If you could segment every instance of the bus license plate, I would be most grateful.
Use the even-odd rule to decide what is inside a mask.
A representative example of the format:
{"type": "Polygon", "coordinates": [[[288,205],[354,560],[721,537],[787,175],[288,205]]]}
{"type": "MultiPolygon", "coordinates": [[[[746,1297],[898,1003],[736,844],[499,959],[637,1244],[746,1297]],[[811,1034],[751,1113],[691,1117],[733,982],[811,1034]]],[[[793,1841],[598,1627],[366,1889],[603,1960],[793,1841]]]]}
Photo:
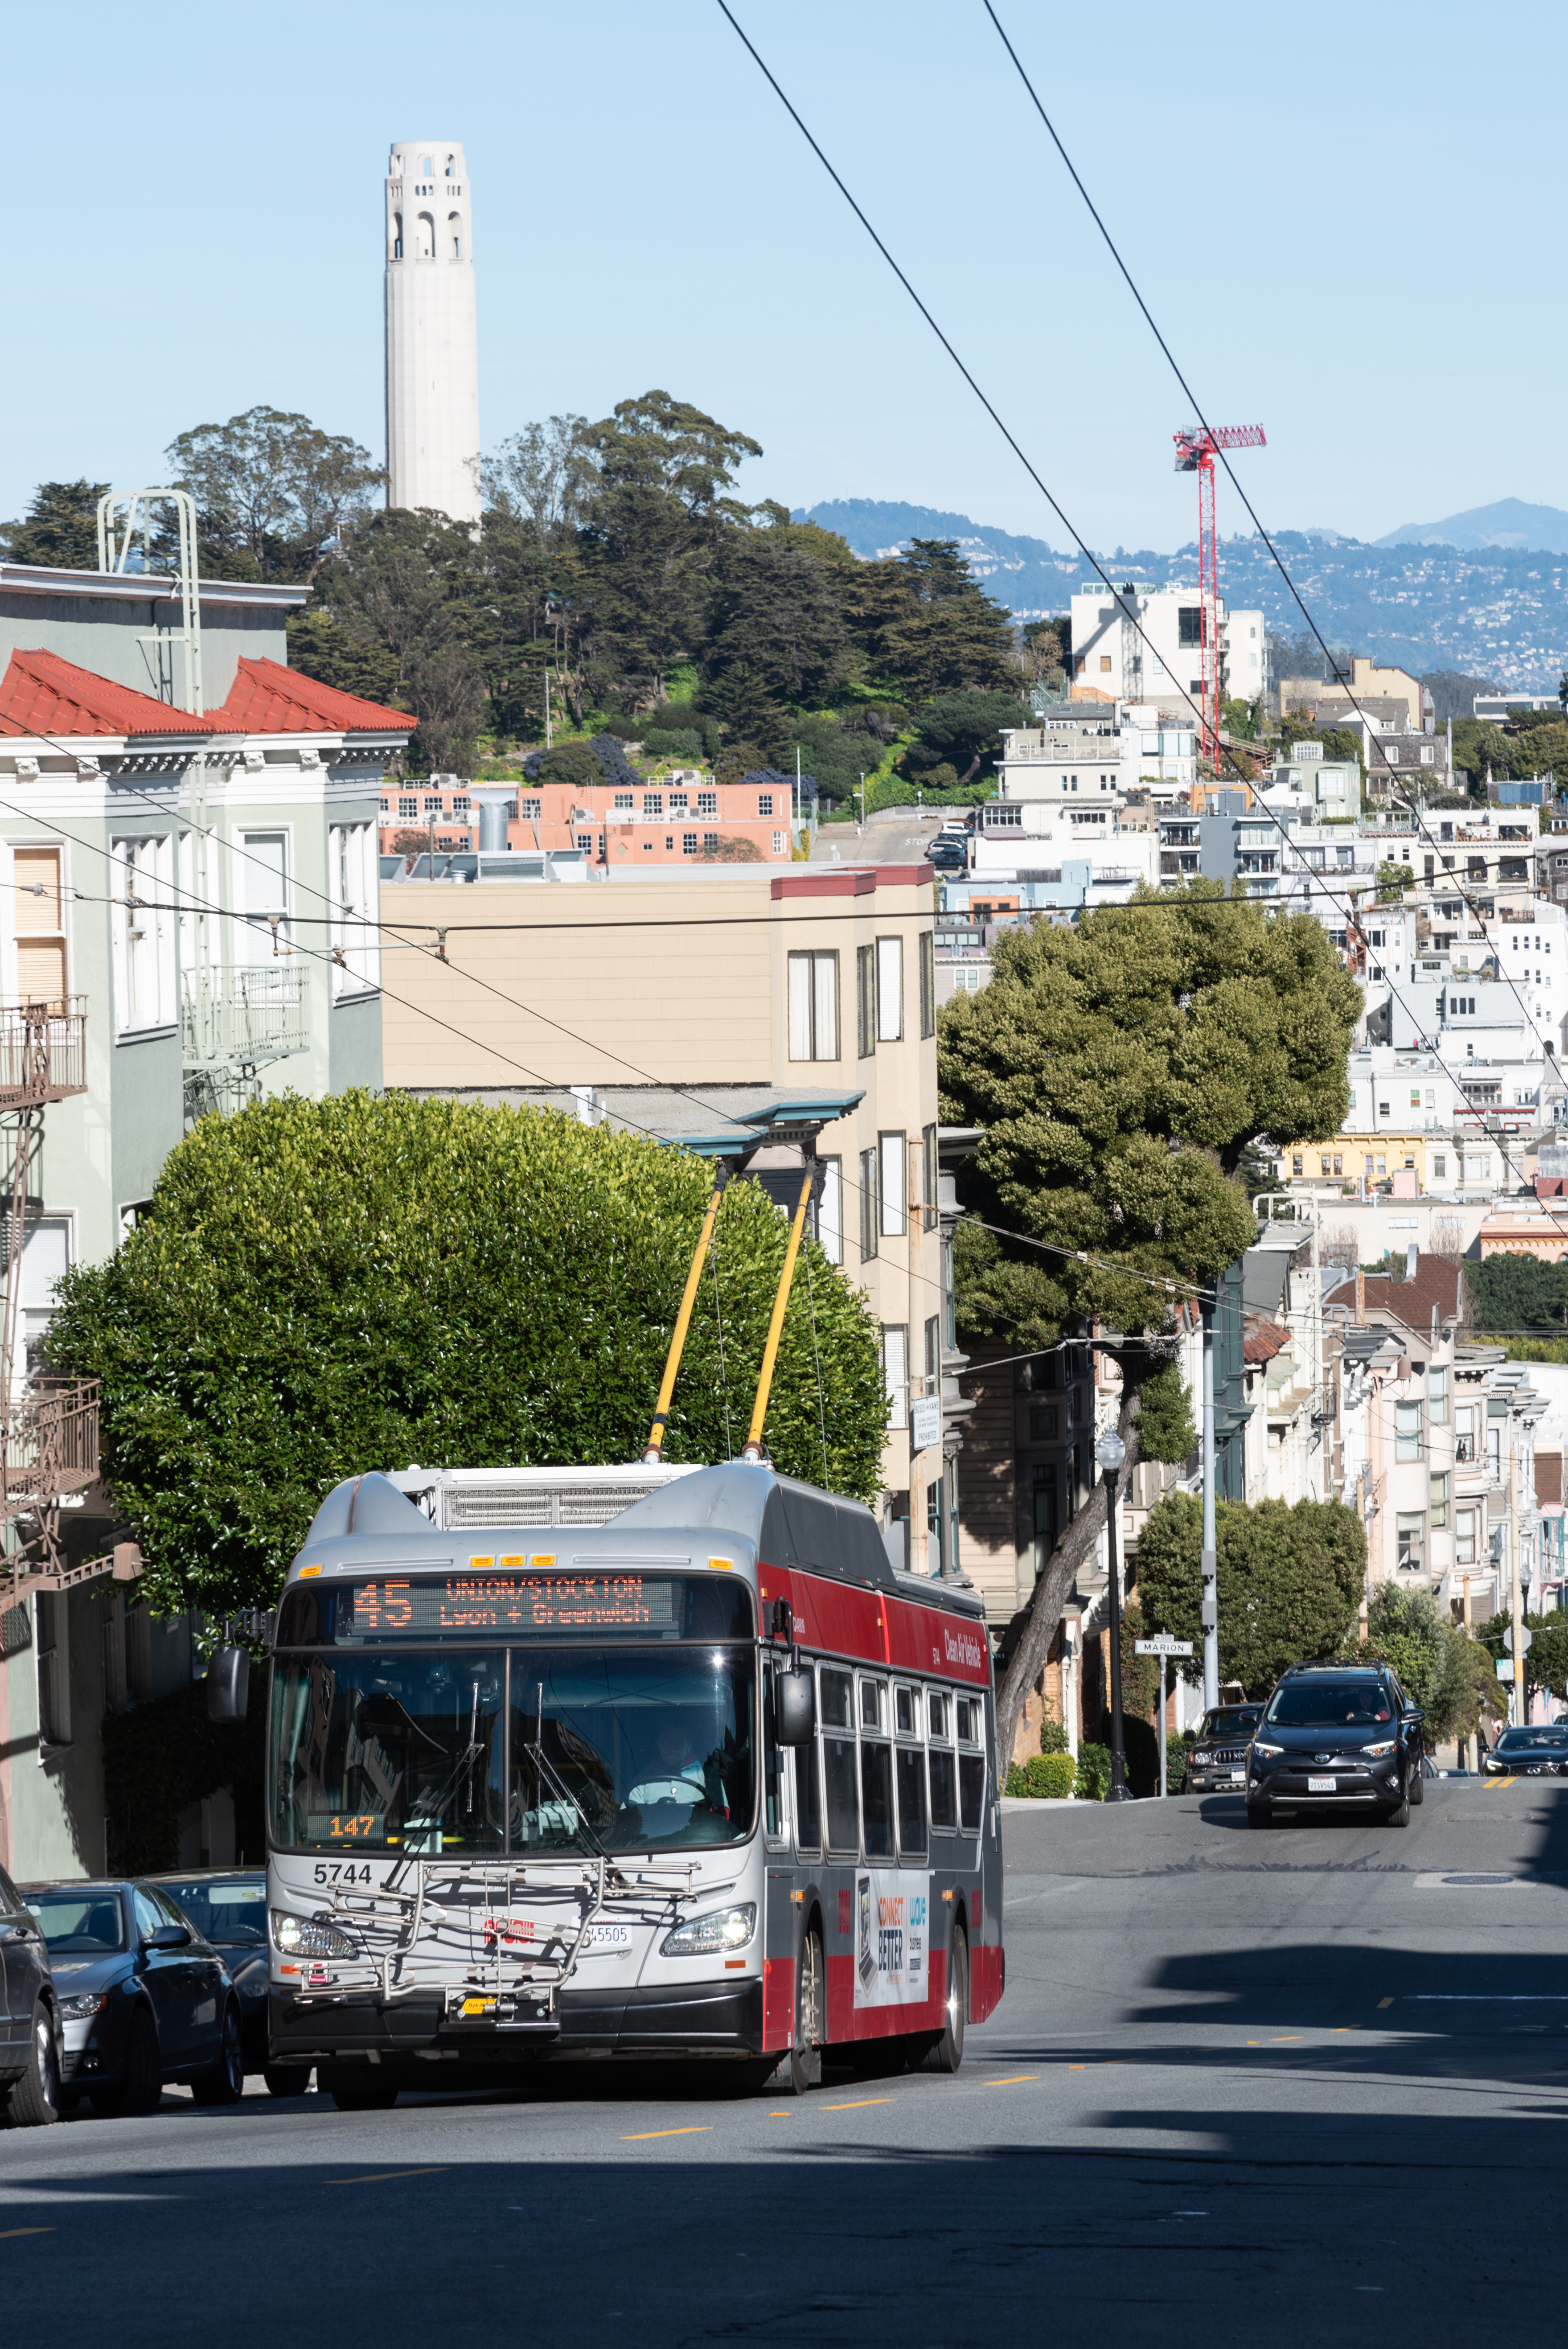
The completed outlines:
{"type": "Polygon", "coordinates": [[[1308,1792],[1314,1794],[1333,1794],[1336,1789],[1336,1780],[1331,1776],[1308,1776],[1308,1792]]]}

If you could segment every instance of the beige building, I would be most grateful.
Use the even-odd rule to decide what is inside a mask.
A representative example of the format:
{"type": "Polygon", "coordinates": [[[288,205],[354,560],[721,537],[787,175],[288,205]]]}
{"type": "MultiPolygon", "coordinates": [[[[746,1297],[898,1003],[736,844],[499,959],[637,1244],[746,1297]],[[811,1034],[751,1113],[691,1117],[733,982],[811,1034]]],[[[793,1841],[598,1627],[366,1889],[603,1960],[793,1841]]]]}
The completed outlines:
{"type": "Polygon", "coordinates": [[[652,1131],[709,1154],[735,1157],[783,1204],[799,1190],[801,1146],[787,1133],[791,1116],[824,1119],[816,1151],[824,1166],[815,1225],[825,1251],[862,1286],[881,1323],[892,1421],[883,1458],[885,1519],[910,1522],[906,1554],[914,1571],[942,1570],[941,1529],[951,1523],[951,1456],[944,1451],[940,1381],[944,1341],[938,1181],[934,881],[929,865],[802,867],[793,864],[616,874],[613,881],[570,887],[542,882],[382,884],[384,1081],[392,1088],[555,1104],[652,1131]]]}
{"type": "Polygon", "coordinates": [[[1380,665],[1366,656],[1352,656],[1349,674],[1330,684],[1316,678],[1282,678],[1278,689],[1281,716],[1295,709],[1308,709],[1324,724],[1338,723],[1358,705],[1392,730],[1426,735],[1435,731],[1434,704],[1429,691],[1417,679],[1400,668],[1380,665]]]}

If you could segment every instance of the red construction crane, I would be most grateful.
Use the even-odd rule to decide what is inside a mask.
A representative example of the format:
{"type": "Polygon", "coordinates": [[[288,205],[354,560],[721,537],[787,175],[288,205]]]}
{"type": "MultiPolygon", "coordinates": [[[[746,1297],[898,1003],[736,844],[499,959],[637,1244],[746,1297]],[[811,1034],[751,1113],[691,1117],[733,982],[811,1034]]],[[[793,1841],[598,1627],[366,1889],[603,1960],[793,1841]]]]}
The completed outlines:
{"type": "Polygon", "coordinates": [[[1266,445],[1263,427],[1184,429],[1175,433],[1175,469],[1199,476],[1200,628],[1202,661],[1202,752],[1213,774],[1218,776],[1220,676],[1217,607],[1218,595],[1214,485],[1214,460],[1217,450],[1266,445]]]}

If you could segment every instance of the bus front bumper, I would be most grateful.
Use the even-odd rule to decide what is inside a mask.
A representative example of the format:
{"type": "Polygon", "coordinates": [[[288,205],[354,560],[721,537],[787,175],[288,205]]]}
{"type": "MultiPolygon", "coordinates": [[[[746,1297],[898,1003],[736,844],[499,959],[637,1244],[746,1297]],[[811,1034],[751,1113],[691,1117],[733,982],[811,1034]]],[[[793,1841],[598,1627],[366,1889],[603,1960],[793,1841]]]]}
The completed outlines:
{"type": "Polygon", "coordinates": [[[739,1982],[730,1980],[600,1990],[566,1988],[558,1994],[553,2020],[542,2024],[525,2006],[512,2018],[491,2013],[449,2014],[440,1992],[418,1992],[386,2005],[364,1995],[304,2001],[272,1991],[268,2000],[268,2046],[272,2064],[333,2063],[344,2060],[445,2061],[492,2069],[500,2065],[577,2054],[748,2057],[762,2054],[764,1994],[758,1975],[739,1982]]]}

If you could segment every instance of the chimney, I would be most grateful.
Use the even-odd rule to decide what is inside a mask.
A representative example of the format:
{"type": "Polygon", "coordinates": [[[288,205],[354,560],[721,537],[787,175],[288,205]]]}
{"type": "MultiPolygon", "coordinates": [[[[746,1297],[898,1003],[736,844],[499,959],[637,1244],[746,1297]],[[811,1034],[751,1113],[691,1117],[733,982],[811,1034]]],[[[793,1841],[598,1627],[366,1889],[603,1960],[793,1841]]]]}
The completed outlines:
{"type": "Polygon", "coordinates": [[[1405,1279],[1409,1283],[1417,1278],[1418,1257],[1418,1244],[1413,1241],[1408,1245],[1406,1259],[1405,1279]]]}
{"type": "Polygon", "coordinates": [[[1358,1265],[1356,1274],[1356,1318],[1357,1327],[1365,1328],[1366,1322],[1365,1272],[1358,1265]]]}

